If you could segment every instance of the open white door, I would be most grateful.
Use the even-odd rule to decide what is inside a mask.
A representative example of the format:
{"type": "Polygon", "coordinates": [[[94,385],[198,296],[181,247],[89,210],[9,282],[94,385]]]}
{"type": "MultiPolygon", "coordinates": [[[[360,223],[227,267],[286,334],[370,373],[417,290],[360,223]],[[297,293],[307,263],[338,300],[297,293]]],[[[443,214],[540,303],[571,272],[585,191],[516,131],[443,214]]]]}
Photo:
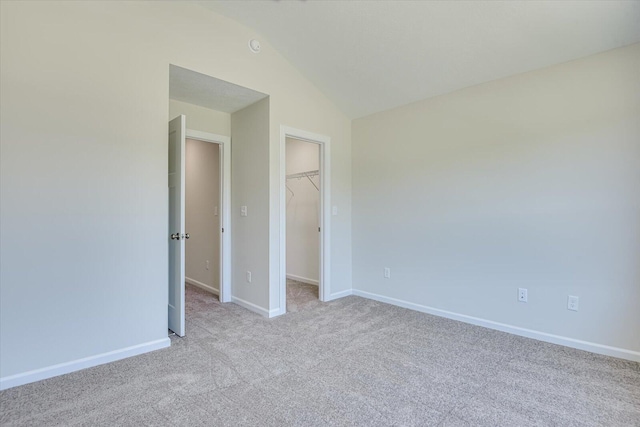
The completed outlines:
{"type": "Polygon", "coordinates": [[[179,336],[185,336],[185,241],[189,236],[185,232],[185,151],[186,117],[182,115],[170,121],[169,125],[168,150],[169,222],[168,238],[169,246],[169,270],[168,327],[179,336]]]}

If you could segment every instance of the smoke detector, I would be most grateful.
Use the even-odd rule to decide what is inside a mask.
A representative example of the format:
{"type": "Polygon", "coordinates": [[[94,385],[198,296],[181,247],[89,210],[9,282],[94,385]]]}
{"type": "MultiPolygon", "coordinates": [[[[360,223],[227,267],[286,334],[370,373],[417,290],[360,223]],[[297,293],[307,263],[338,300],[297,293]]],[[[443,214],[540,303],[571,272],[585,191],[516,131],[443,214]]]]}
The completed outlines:
{"type": "Polygon", "coordinates": [[[259,53],[261,48],[260,43],[259,41],[255,39],[251,39],[248,44],[250,49],[253,53],[259,53]]]}

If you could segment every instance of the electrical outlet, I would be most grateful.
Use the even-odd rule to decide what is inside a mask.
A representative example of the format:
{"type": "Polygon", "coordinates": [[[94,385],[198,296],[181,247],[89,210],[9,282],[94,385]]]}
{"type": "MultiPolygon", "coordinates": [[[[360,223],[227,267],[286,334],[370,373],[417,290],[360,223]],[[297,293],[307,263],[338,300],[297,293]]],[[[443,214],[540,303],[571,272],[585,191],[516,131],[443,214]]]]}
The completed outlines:
{"type": "Polygon", "coordinates": [[[518,300],[521,302],[528,302],[528,292],[526,288],[519,288],[518,291],[518,300]]]}
{"type": "Polygon", "coordinates": [[[241,216],[245,217],[248,216],[247,206],[241,206],[241,208],[240,212],[241,216]]]}
{"type": "Polygon", "coordinates": [[[568,300],[567,309],[573,311],[578,311],[579,305],[579,297],[570,295],[569,297],[568,295],[568,300]]]}
{"type": "Polygon", "coordinates": [[[384,268],[384,277],[388,279],[389,279],[391,275],[390,268],[384,268]]]}
{"type": "Polygon", "coordinates": [[[246,274],[246,281],[249,283],[253,282],[252,281],[252,273],[249,271],[247,271],[246,274]]]}
{"type": "Polygon", "coordinates": [[[210,262],[208,259],[206,262],[206,270],[209,270],[210,268],[210,262]]]}

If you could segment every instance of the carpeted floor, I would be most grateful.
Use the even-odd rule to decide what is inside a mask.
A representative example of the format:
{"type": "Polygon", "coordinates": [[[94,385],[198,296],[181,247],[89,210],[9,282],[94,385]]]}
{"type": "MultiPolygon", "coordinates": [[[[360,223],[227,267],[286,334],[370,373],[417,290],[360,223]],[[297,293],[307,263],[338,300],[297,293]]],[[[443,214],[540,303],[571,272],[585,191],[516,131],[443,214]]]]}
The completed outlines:
{"type": "Polygon", "coordinates": [[[552,426],[640,426],[640,365],[523,338],[420,313],[356,297],[349,297],[328,303],[317,302],[317,288],[289,282],[289,314],[268,320],[232,304],[221,305],[214,296],[188,285],[187,295],[187,338],[172,337],[171,348],[0,392],[0,425],[209,426],[287,426],[328,425],[389,426],[393,425],[450,426],[552,426]]]}

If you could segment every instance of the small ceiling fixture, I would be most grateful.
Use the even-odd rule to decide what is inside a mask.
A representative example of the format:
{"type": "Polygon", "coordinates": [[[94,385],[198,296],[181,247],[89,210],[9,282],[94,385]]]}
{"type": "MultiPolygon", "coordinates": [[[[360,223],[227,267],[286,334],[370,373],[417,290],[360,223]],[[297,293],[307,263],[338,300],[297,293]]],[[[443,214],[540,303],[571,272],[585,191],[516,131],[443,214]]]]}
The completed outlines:
{"type": "Polygon", "coordinates": [[[260,43],[259,41],[255,39],[251,39],[248,44],[250,49],[253,53],[259,53],[261,48],[260,43]]]}

